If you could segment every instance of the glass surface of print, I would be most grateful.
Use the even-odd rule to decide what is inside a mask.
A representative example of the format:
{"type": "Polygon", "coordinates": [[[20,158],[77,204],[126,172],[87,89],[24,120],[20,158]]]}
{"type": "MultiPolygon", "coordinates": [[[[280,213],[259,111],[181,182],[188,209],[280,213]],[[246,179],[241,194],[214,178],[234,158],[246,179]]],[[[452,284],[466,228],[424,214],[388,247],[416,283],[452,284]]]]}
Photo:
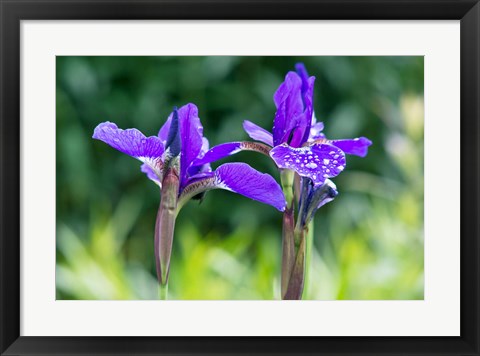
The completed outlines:
{"type": "Polygon", "coordinates": [[[57,57],[57,299],[157,299],[166,297],[167,281],[171,299],[423,299],[423,57],[57,57]],[[92,141],[93,137],[142,162],[140,169],[154,184],[146,184],[134,162],[92,141]],[[207,191],[218,188],[231,191],[254,200],[250,200],[227,193],[207,191]],[[142,132],[153,132],[161,126],[157,135],[145,136],[142,132]],[[220,159],[229,161],[212,167],[220,159]]]}

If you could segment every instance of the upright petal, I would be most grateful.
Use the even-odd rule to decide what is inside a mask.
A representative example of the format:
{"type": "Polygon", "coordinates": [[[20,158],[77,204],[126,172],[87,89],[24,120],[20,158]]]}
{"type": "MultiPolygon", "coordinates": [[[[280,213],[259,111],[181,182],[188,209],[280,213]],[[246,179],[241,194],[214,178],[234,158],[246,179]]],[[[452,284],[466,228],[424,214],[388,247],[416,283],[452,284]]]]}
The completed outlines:
{"type": "Polygon", "coordinates": [[[267,174],[261,173],[244,163],[229,163],[219,166],[215,171],[215,188],[226,189],[245,196],[254,200],[274,206],[278,210],[283,211],[286,205],[286,201],[281,188],[274,178],[267,174]]]}
{"type": "Polygon", "coordinates": [[[170,157],[175,157],[179,155],[181,151],[182,143],[180,135],[180,129],[178,113],[177,107],[174,107],[173,114],[166,142],[164,145],[165,149],[170,157]]]}
{"type": "Polygon", "coordinates": [[[302,81],[302,93],[304,93],[308,91],[309,90],[309,86],[308,83],[310,78],[306,69],[305,65],[302,63],[297,63],[295,66],[296,73],[299,75],[302,81]]]}
{"type": "Polygon", "coordinates": [[[158,137],[154,136],[147,137],[137,129],[119,129],[116,124],[109,122],[105,122],[98,125],[95,129],[92,137],[106,143],[112,147],[141,161],[149,165],[154,170],[157,175],[161,174],[162,163],[161,158],[164,151],[164,145],[158,137]]]}
{"type": "Polygon", "coordinates": [[[300,147],[308,138],[313,112],[313,90],[315,77],[309,77],[304,69],[298,74],[294,72],[289,72],[275,94],[274,99],[277,109],[275,116],[273,130],[273,142],[275,146],[283,143],[287,143],[293,147],[300,147]]]}
{"type": "MultiPolygon", "coordinates": [[[[211,172],[212,170],[210,164],[211,163],[204,163],[196,164],[195,160],[189,168],[188,171],[189,178],[200,173],[204,173],[211,172]]],[[[202,147],[199,155],[198,158],[199,159],[203,158],[206,153],[209,149],[209,142],[207,138],[203,137],[202,142],[202,147]]]]}
{"type": "Polygon", "coordinates": [[[299,120],[296,124],[297,129],[296,129],[290,145],[294,147],[300,146],[308,140],[310,133],[310,128],[314,117],[313,112],[313,93],[314,89],[315,77],[309,76],[305,67],[303,63],[297,63],[295,67],[297,73],[300,77],[302,81],[301,93],[304,106],[304,115],[299,116],[299,120]]]}
{"type": "Polygon", "coordinates": [[[362,157],[366,156],[368,152],[368,148],[373,142],[364,137],[359,137],[361,138],[349,139],[335,140],[331,140],[328,142],[341,149],[345,153],[362,157]]]}
{"type": "Polygon", "coordinates": [[[327,144],[316,144],[309,146],[298,148],[294,148],[282,143],[282,145],[275,147],[270,151],[270,155],[279,168],[294,170],[301,176],[310,178],[313,182],[315,186],[323,184],[326,178],[331,178],[336,176],[342,172],[346,163],[344,154],[340,148],[327,144]]]}
{"type": "Polygon", "coordinates": [[[198,115],[198,108],[193,104],[188,104],[178,109],[178,111],[182,148],[181,146],[180,168],[181,172],[180,173],[181,185],[183,186],[188,178],[187,176],[187,172],[192,163],[199,155],[203,144],[203,128],[198,115]]]}
{"type": "Polygon", "coordinates": [[[294,72],[288,72],[284,81],[277,90],[274,95],[274,101],[277,108],[272,131],[273,135],[273,142],[274,146],[287,142],[290,138],[291,132],[295,125],[296,116],[303,114],[303,106],[304,108],[301,92],[302,82],[300,77],[294,72]]]}
{"type": "Polygon", "coordinates": [[[158,136],[165,146],[168,136],[168,134],[170,130],[171,122],[173,117],[173,113],[171,113],[166,121],[159,131],[158,136]]]}
{"type": "Polygon", "coordinates": [[[273,138],[272,133],[271,133],[259,126],[247,120],[245,120],[243,124],[244,129],[251,138],[255,140],[260,141],[270,146],[273,146],[273,138]]]}

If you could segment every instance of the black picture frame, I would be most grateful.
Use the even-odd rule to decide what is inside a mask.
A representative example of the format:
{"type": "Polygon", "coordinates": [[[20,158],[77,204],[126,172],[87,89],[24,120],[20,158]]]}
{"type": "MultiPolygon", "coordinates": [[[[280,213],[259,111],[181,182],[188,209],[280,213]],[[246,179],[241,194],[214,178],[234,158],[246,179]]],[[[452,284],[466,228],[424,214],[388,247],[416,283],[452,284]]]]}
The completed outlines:
{"type": "MultiPolygon", "coordinates": [[[[480,5],[477,0],[300,0],[255,1],[243,0],[146,0],[100,1],[78,0],[0,0],[1,38],[0,49],[1,71],[0,153],[1,159],[0,193],[1,199],[0,242],[1,258],[0,349],[1,355],[38,355],[149,354],[263,354],[376,355],[480,355],[479,318],[480,307],[479,298],[479,187],[480,51],[480,5]],[[20,182],[21,178],[20,165],[20,21],[25,20],[197,19],[222,20],[257,19],[292,19],[419,20],[461,20],[461,186],[459,190],[461,195],[461,336],[457,337],[26,337],[20,336],[20,182]]],[[[455,194],[459,187],[448,187],[450,194],[455,194]]]]}

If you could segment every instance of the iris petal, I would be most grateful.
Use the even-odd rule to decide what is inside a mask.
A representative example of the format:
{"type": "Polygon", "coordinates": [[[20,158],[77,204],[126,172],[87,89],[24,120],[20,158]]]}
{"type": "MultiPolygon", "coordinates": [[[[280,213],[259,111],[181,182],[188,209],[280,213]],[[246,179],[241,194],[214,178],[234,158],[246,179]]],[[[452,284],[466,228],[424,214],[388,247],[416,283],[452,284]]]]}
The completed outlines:
{"type": "Polygon", "coordinates": [[[304,106],[301,94],[302,80],[295,72],[288,72],[284,81],[277,90],[274,95],[274,100],[277,110],[275,115],[272,133],[273,133],[273,142],[274,146],[284,143],[290,138],[291,132],[295,125],[297,116],[302,115],[304,106]]]}
{"type": "Polygon", "coordinates": [[[275,116],[273,128],[273,142],[275,146],[286,143],[293,147],[300,147],[308,138],[313,112],[313,90],[315,77],[309,77],[305,70],[299,74],[292,72],[287,73],[284,81],[279,87],[274,95],[274,100],[277,110],[275,116]]]}
{"type": "Polygon", "coordinates": [[[119,128],[116,124],[109,122],[105,122],[98,125],[95,129],[92,137],[102,141],[121,152],[129,155],[149,165],[157,175],[161,175],[162,163],[162,155],[164,152],[164,145],[158,137],[154,136],[147,137],[137,129],[128,129],[124,130],[119,128]]]}
{"type": "Polygon", "coordinates": [[[198,108],[193,104],[187,104],[178,109],[181,140],[182,144],[180,162],[180,174],[181,186],[185,185],[188,178],[187,176],[187,172],[193,161],[199,156],[203,143],[203,127],[198,116],[198,108]]]}
{"type": "Polygon", "coordinates": [[[275,147],[270,151],[270,155],[279,168],[294,170],[301,176],[310,178],[313,182],[315,186],[323,184],[327,178],[331,178],[336,176],[342,172],[346,163],[344,154],[340,148],[327,144],[316,144],[309,146],[298,148],[294,148],[282,143],[282,145],[275,147]]]}
{"type": "Polygon", "coordinates": [[[245,163],[227,163],[218,167],[215,172],[215,188],[226,189],[250,198],[273,206],[278,210],[283,211],[286,205],[286,201],[281,188],[274,178],[267,174],[260,173],[245,163]]]}
{"type": "MultiPolygon", "coordinates": [[[[189,166],[188,173],[189,177],[191,177],[201,173],[211,172],[212,170],[210,164],[211,163],[205,163],[197,164],[195,160],[190,167],[189,166]]],[[[203,137],[202,142],[202,146],[198,159],[202,159],[208,151],[209,149],[209,142],[207,138],[203,137]]]]}
{"type": "Polygon", "coordinates": [[[368,148],[373,142],[363,136],[359,138],[352,139],[330,140],[329,142],[339,148],[345,153],[362,157],[366,156],[368,152],[368,148]]]}

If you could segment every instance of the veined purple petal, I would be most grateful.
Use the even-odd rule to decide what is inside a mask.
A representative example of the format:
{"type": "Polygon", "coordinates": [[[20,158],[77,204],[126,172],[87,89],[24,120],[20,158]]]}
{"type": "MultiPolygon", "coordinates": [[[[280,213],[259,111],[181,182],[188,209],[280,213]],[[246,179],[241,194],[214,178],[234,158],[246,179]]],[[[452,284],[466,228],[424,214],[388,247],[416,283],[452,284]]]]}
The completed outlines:
{"type": "Polygon", "coordinates": [[[207,163],[213,162],[226,157],[232,155],[241,151],[253,151],[257,152],[262,153],[268,156],[270,148],[264,144],[253,142],[244,141],[240,142],[234,142],[226,143],[215,146],[208,151],[203,157],[198,159],[194,161],[193,165],[201,165],[207,163]]]}
{"type": "Polygon", "coordinates": [[[298,148],[294,148],[282,143],[282,145],[273,148],[270,152],[270,155],[279,168],[294,170],[301,176],[310,178],[313,182],[315,186],[323,184],[326,178],[331,178],[337,176],[344,168],[346,163],[344,154],[342,150],[334,146],[327,144],[316,144],[298,148]]]}
{"type": "Polygon", "coordinates": [[[277,209],[281,211],[285,210],[286,202],[284,195],[280,186],[270,175],[261,173],[244,163],[228,163],[220,166],[215,170],[215,187],[232,191],[250,198],[273,206],[277,209]]]}
{"type": "Polygon", "coordinates": [[[259,126],[250,121],[246,120],[245,120],[243,124],[244,129],[251,138],[255,140],[260,141],[270,146],[273,146],[273,138],[272,133],[271,133],[259,126]]]}
{"type": "Polygon", "coordinates": [[[154,136],[147,137],[137,129],[119,129],[116,124],[109,122],[105,122],[98,125],[95,129],[92,137],[106,143],[112,147],[141,161],[148,164],[159,176],[161,174],[162,162],[162,155],[164,151],[164,147],[161,141],[158,137],[154,136]]]}
{"type": "Polygon", "coordinates": [[[180,169],[180,177],[182,186],[187,182],[187,172],[193,161],[199,156],[203,143],[203,128],[198,115],[198,108],[193,104],[188,104],[181,107],[178,111],[182,148],[181,146],[180,169]]]}
{"type": "Polygon", "coordinates": [[[364,137],[359,137],[361,138],[350,139],[334,140],[330,140],[329,142],[339,148],[345,153],[362,157],[366,156],[368,152],[368,148],[373,142],[364,137]]]}

